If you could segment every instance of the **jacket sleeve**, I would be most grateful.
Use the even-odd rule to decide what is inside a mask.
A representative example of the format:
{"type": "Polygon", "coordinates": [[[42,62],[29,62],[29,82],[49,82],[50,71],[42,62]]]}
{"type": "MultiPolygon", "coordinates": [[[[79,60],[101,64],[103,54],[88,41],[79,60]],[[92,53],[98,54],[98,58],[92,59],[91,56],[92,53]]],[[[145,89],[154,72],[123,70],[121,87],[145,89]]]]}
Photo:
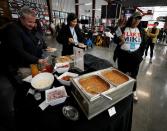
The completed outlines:
{"type": "Polygon", "coordinates": [[[9,48],[11,49],[13,53],[15,53],[19,56],[21,56],[17,59],[24,59],[25,62],[30,64],[33,63],[37,63],[38,61],[38,57],[37,57],[33,55],[32,55],[26,51],[23,47],[23,43],[24,44],[19,33],[19,28],[18,30],[17,26],[11,26],[13,27],[9,27],[6,34],[7,34],[7,43],[9,48]]]}
{"type": "MultiPolygon", "coordinates": [[[[62,44],[68,46],[69,44],[68,43],[68,39],[69,39],[71,34],[70,33],[68,28],[69,28],[67,25],[61,29],[60,35],[62,42],[62,44]]],[[[72,37],[72,36],[71,35],[71,37],[72,37]]]]}

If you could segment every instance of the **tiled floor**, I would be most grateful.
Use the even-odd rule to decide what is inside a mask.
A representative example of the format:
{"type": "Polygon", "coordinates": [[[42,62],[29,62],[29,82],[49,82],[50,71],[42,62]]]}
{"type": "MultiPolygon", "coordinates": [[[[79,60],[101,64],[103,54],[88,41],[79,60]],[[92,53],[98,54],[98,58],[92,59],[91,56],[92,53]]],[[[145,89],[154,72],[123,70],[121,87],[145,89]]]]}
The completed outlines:
{"type": "MultiPolygon", "coordinates": [[[[157,44],[155,48],[155,51],[152,64],[149,63],[149,56],[141,63],[138,78],[137,77],[138,83],[138,87],[137,92],[139,99],[138,103],[134,103],[133,121],[132,126],[132,131],[166,131],[167,127],[167,117],[166,113],[167,105],[167,47],[163,44],[157,44]]],[[[0,130],[2,131],[6,131],[5,128],[12,126],[12,122],[10,118],[12,118],[11,109],[12,111],[12,103],[14,91],[12,87],[4,77],[0,77],[0,102],[2,109],[1,107],[0,116],[0,123],[1,121],[0,130]]],[[[116,45],[111,45],[110,48],[105,48],[93,46],[95,47],[92,50],[91,48],[86,51],[86,53],[89,53],[101,58],[103,58],[111,62],[116,68],[116,64],[112,61],[113,51],[116,45]]],[[[55,47],[58,49],[56,55],[61,55],[61,51],[62,45],[56,43],[55,39],[49,38],[48,37],[48,42],[50,46],[55,47]]]]}

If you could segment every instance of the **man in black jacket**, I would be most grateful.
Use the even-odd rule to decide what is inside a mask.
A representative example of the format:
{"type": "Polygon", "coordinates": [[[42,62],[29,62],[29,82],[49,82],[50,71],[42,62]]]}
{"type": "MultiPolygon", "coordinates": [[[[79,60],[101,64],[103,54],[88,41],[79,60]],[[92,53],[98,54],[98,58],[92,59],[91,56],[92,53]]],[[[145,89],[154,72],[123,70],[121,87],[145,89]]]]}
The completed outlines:
{"type": "Polygon", "coordinates": [[[29,67],[30,64],[34,64],[34,63],[38,64],[38,63],[42,64],[46,63],[46,61],[45,59],[41,59],[42,53],[41,49],[46,48],[46,45],[41,45],[40,40],[38,43],[32,31],[34,29],[36,20],[36,15],[34,11],[27,7],[23,7],[20,12],[20,17],[18,22],[12,23],[7,26],[5,30],[5,43],[9,53],[9,50],[11,55],[10,55],[8,64],[15,66],[18,68],[21,67],[29,67]]]}
{"type": "Polygon", "coordinates": [[[15,109],[17,105],[22,106],[24,102],[18,102],[18,99],[22,101],[25,96],[26,96],[27,90],[25,90],[24,86],[23,88],[22,79],[18,73],[19,69],[24,68],[30,68],[30,64],[47,64],[47,60],[42,58],[42,51],[43,49],[47,49],[47,46],[43,44],[40,40],[38,41],[34,34],[33,30],[35,26],[36,19],[36,15],[34,11],[28,7],[23,7],[20,12],[20,17],[18,21],[10,23],[4,30],[3,45],[3,52],[5,59],[4,63],[5,67],[5,72],[10,81],[15,89],[16,89],[15,104],[15,109]]]}

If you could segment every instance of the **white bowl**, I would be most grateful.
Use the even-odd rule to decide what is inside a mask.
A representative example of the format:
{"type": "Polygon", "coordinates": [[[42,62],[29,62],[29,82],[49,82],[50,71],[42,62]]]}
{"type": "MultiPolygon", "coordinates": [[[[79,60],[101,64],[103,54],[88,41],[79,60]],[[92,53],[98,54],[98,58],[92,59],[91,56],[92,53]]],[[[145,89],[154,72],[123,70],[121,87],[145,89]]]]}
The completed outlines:
{"type": "Polygon", "coordinates": [[[60,86],[60,87],[53,88],[45,91],[45,93],[46,103],[47,103],[53,106],[64,102],[65,101],[67,97],[67,93],[64,86],[60,86]]]}
{"type": "Polygon", "coordinates": [[[57,78],[57,79],[61,84],[69,86],[71,85],[71,81],[69,80],[63,80],[62,78],[66,76],[77,77],[78,75],[79,74],[68,72],[66,72],[64,73],[57,78]]]}
{"type": "Polygon", "coordinates": [[[70,69],[70,65],[69,62],[64,62],[66,63],[56,63],[54,68],[58,73],[62,73],[66,72],[70,69]]]}
{"type": "Polygon", "coordinates": [[[38,90],[42,90],[49,89],[53,83],[54,82],[54,78],[53,74],[46,72],[42,72],[44,73],[40,73],[36,75],[36,76],[32,78],[31,83],[32,87],[38,90]]]}

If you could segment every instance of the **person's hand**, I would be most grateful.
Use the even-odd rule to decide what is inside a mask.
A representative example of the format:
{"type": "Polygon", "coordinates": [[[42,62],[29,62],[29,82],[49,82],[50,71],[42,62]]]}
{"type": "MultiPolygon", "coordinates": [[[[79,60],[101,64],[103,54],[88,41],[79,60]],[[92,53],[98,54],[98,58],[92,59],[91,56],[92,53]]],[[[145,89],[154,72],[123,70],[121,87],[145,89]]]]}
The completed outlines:
{"type": "Polygon", "coordinates": [[[85,48],[88,46],[84,45],[86,44],[80,43],[79,42],[78,47],[85,48]]]}
{"type": "Polygon", "coordinates": [[[39,64],[48,65],[48,60],[46,59],[39,59],[38,62],[39,64]]]}
{"type": "Polygon", "coordinates": [[[122,45],[125,43],[125,40],[123,35],[119,37],[120,41],[119,44],[122,45]]]}
{"type": "Polygon", "coordinates": [[[74,39],[73,38],[69,38],[68,40],[69,44],[74,43],[74,39]]]}
{"type": "Polygon", "coordinates": [[[121,47],[122,50],[124,50],[128,51],[129,49],[127,45],[126,44],[122,44],[121,47]]]}
{"type": "Polygon", "coordinates": [[[47,47],[45,50],[48,52],[53,52],[57,50],[56,48],[47,47]]]}

